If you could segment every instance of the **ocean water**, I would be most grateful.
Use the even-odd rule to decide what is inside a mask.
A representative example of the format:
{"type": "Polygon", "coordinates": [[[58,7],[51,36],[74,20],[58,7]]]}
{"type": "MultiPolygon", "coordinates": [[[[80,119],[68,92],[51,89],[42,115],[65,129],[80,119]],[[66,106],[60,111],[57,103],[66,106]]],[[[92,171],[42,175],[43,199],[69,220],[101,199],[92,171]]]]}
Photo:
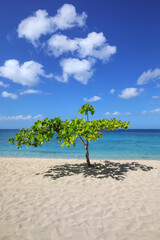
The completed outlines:
{"type": "MultiPolygon", "coordinates": [[[[92,141],[89,146],[90,159],[103,159],[107,160],[112,159],[118,160],[123,159],[130,160],[134,160],[138,159],[145,160],[149,159],[154,160],[160,160],[160,129],[143,129],[133,130],[130,129],[126,131],[124,130],[104,132],[104,136],[96,142],[92,141]]],[[[4,129],[0,129],[0,157],[23,157],[48,158],[72,158],[85,159],[85,150],[81,142],[77,139],[76,147],[67,148],[67,147],[62,148],[57,143],[56,139],[49,143],[45,143],[43,146],[35,148],[36,147],[29,147],[28,149],[24,146],[20,149],[16,149],[16,145],[10,144],[8,141],[9,138],[14,137],[18,130],[4,129]]]]}

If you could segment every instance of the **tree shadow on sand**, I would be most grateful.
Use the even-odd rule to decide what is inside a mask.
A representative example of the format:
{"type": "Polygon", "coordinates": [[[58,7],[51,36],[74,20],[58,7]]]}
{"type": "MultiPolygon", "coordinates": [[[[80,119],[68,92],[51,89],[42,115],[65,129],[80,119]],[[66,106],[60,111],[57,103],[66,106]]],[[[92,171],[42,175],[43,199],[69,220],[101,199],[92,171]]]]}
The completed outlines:
{"type": "MultiPolygon", "coordinates": [[[[145,171],[149,171],[153,169],[153,167],[140,164],[136,162],[127,163],[123,163],[115,162],[105,161],[105,164],[98,163],[94,163],[92,167],[88,167],[86,163],[75,164],[71,164],[57,165],[50,167],[48,171],[44,173],[44,177],[49,177],[55,180],[62,177],[76,175],[81,174],[85,177],[93,177],[98,179],[111,177],[112,178],[116,180],[124,180],[128,171],[136,171],[140,169],[140,170],[145,171]]],[[[40,173],[35,174],[39,176],[40,173]]]]}

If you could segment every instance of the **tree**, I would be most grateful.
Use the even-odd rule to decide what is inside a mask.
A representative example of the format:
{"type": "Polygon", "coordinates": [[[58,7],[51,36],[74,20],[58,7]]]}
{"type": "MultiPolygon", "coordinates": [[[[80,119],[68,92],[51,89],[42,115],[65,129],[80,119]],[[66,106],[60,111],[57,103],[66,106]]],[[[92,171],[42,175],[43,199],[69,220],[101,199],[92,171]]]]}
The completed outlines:
{"type": "Polygon", "coordinates": [[[47,119],[36,121],[31,128],[25,129],[20,129],[20,132],[16,134],[14,138],[9,139],[9,142],[14,144],[16,141],[17,148],[23,147],[21,146],[26,144],[26,147],[32,146],[37,147],[43,145],[44,142],[49,142],[55,137],[58,141],[61,145],[62,149],[64,146],[69,147],[73,144],[74,148],[76,145],[76,139],[80,139],[85,148],[86,153],[85,154],[86,159],[88,166],[91,166],[89,155],[89,143],[92,140],[96,141],[103,136],[102,130],[110,131],[110,130],[114,131],[120,128],[127,130],[130,125],[130,122],[122,122],[121,120],[117,120],[113,118],[109,120],[108,119],[96,120],[89,121],[89,113],[94,116],[95,111],[93,105],[85,104],[79,109],[78,113],[87,115],[87,120],[81,118],[67,119],[63,121],[58,117],[51,119],[45,118],[47,119]]]}

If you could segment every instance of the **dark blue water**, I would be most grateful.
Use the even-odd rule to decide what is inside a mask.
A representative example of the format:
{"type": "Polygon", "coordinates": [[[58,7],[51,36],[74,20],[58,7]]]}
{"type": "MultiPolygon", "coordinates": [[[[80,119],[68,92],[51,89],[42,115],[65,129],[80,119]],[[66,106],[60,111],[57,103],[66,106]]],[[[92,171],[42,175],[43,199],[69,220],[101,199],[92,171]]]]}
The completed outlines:
{"type": "MultiPolygon", "coordinates": [[[[160,129],[145,129],[131,130],[124,131],[126,130],[121,130],[113,132],[104,132],[104,136],[96,142],[91,142],[89,147],[90,155],[90,159],[129,159],[133,160],[140,159],[145,160],[149,159],[154,160],[160,160],[160,129]]],[[[59,144],[55,140],[49,143],[45,143],[43,146],[35,148],[33,146],[26,149],[25,145],[22,149],[16,149],[16,146],[8,143],[8,139],[15,136],[18,130],[6,130],[2,129],[4,130],[0,130],[0,157],[24,157],[47,158],[73,158],[84,159],[84,148],[81,142],[77,140],[75,149],[74,147],[69,148],[65,147],[62,149],[59,144]]]]}

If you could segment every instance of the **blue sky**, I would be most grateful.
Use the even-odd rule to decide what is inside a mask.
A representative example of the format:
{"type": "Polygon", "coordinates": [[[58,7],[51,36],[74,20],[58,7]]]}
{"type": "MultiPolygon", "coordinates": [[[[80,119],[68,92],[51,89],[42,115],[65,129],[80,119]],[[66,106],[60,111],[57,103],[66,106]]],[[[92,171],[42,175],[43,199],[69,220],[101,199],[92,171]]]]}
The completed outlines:
{"type": "Polygon", "coordinates": [[[47,117],[52,118],[60,115],[62,119],[78,117],[77,111],[81,105],[87,102],[95,106],[96,111],[94,119],[103,118],[116,118],[125,121],[131,121],[132,128],[160,128],[160,17],[159,13],[160,5],[159,0],[142,0],[138,1],[132,0],[100,0],[75,1],[43,0],[35,1],[13,0],[1,0],[0,5],[0,118],[0,128],[19,128],[31,126],[35,120],[47,117]]]}

